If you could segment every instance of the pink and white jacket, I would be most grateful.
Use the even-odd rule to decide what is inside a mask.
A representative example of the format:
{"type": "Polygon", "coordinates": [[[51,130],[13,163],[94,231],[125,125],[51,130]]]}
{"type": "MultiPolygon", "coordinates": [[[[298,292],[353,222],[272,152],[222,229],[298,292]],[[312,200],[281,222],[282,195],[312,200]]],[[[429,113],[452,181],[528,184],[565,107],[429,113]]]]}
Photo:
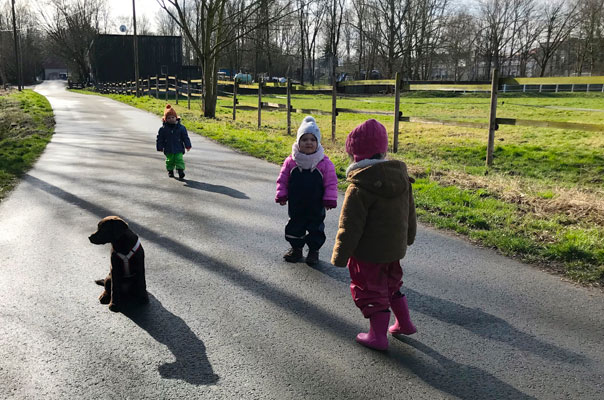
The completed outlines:
{"type": "Polygon", "coordinates": [[[338,182],[334,164],[331,161],[324,153],[323,147],[319,144],[317,151],[315,153],[308,155],[300,152],[296,142],[292,147],[292,153],[285,160],[282,166],[277,182],[277,187],[275,201],[287,200],[289,191],[288,186],[291,173],[294,168],[307,169],[313,170],[316,169],[320,172],[323,178],[323,184],[324,190],[323,201],[335,204],[337,201],[338,191],[337,186],[338,182]]]}

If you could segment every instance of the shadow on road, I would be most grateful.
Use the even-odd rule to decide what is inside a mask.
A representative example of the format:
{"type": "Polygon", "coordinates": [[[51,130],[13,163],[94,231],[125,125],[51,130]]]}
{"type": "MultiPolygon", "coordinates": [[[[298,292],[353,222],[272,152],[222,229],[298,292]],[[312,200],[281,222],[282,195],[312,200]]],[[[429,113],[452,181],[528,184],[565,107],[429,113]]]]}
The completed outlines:
{"type": "MultiPolygon", "coordinates": [[[[289,293],[228,264],[222,262],[176,240],[163,236],[158,232],[129,220],[130,227],[143,239],[187,259],[205,269],[223,277],[242,289],[263,297],[277,306],[294,313],[300,318],[324,331],[328,331],[338,336],[353,337],[362,329],[360,324],[351,323],[337,315],[318,308],[303,298],[289,293]]],[[[498,396],[494,398],[525,399],[527,395],[482,369],[453,362],[427,346],[406,337],[405,342],[437,361],[437,367],[410,354],[408,349],[393,347],[384,357],[386,362],[391,362],[404,369],[414,372],[419,378],[446,393],[468,399],[482,398],[475,393],[484,394],[483,398],[493,398],[495,394],[501,393],[509,397],[498,396]]],[[[132,319],[160,342],[166,344],[177,357],[177,363],[196,362],[187,355],[192,350],[205,355],[205,348],[182,320],[165,310],[158,301],[152,301],[149,313],[132,319]],[[177,332],[184,334],[184,340],[178,337],[177,332]],[[154,314],[160,322],[157,327],[154,314]]],[[[556,358],[568,360],[569,352],[539,341],[517,330],[504,321],[489,314],[407,289],[412,309],[442,318],[449,312],[463,314],[460,310],[470,310],[479,316],[478,320],[487,322],[500,321],[499,330],[504,330],[505,335],[492,330],[490,339],[506,341],[515,338],[510,345],[518,345],[518,340],[530,340],[542,352],[547,349],[545,356],[555,354],[556,358]],[[419,309],[413,304],[422,304],[419,309]],[[446,310],[437,310],[442,306],[446,310]]],[[[111,211],[72,194],[60,188],[25,173],[24,179],[27,183],[95,215],[100,219],[108,215],[114,215],[111,211]]],[[[349,280],[346,269],[337,269],[327,263],[320,263],[314,269],[347,284],[349,280]]],[[[179,375],[178,366],[171,365],[159,369],[162,375],[179,375]]],[[[473,326],[466,326],[473,332],[484,335],[486,330],[473,326]]],[[[203,380],[194,375],[189,375],[181,373],[181,379],[203,380]]],[[[209,364],[198,366],[206,373],[210,373],[209,364]]],[[[457,322],[449,319],[452,324],[457,322]]]]}
{"type": "Polygon", "coordinates": [[[479,368],[455,362],[449,359],[430,347],[414,339],[405,336],[396,337],[398,340],[414,348],[435,362],[425,361],[420,357],[392,349],[389,355],[405,366],[424,381],[433,387],[452,395],[456,398],[467,400],[482,399],[497,399],[522,400],[535,398],[522,392],[491,374],[479,368]]]}
{"type": "MultiPolygon", "coordinates": [[[[589,361],[583,356],[540,340],[515,328],[503,319],[476,308],[472,308],[447,300],[421,293],[404,286],[402,289],[408,298],[410,309],[449,324],[456,325],[488,340],[495,340],[523,351],[532,353],[540,357],[554,361],[577,364],[584,364],[589,361]]],[[[349,283],[350,279],[346,268],[334,268],[331,264],[321,262],[312,268],[342,282],[349,283]]]]}
{"type": "Polygon", "coordinates": [[[206,355],[206,349],[204,343],[196,336],[182,319],[169,311],[153,296],[149,294],[150,304],[143,306],[132,306],[125,309],[121,312],[144,330],[158,342],[168,347],[176,359],[174,362],[161,365],[158,369],[161,376],[166,379],[180,379],[194,385],[211,385],[217,383],[219,377],[214,373],[211,365],[206,355]]]}
{"type": "Polygon", "coordinates": [[[189,187],[195,189],[226,195],[234,198],[241,199],[249,199],[249,197],[244,193],[226,186],[216,185],[211,184],[188,179],[184,179],[185,187],[189,187]]]}

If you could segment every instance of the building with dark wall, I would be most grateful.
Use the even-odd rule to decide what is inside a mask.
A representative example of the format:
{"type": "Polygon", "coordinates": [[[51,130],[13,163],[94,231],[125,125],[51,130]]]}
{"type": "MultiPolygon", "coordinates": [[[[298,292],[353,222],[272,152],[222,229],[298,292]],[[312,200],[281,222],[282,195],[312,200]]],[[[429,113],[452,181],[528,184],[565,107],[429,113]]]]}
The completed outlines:
{"type": "MultiPolygon", "coordinates": [[[[92,43],[89,54],[89,59],[94,82],[116,82],[131,81],[135,79],[133,35],[98,35],[92,43]]],[[[181,71],[182,59],[182,38],[178,36],[157,36],[137,35],[139,67],[139,77],[144,79],[158,74],[179,75],[181,71]]]]}

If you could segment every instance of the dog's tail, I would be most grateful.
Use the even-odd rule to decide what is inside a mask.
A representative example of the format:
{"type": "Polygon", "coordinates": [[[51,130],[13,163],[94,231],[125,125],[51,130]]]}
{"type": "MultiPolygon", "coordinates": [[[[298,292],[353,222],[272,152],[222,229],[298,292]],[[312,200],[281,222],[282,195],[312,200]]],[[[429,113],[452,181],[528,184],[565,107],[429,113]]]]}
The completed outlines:
{"type": "Polygon", "coordinates": [[[94,281],[97,285],[104,286],[105,284],[105,279],[99,279],[94,281]]]}

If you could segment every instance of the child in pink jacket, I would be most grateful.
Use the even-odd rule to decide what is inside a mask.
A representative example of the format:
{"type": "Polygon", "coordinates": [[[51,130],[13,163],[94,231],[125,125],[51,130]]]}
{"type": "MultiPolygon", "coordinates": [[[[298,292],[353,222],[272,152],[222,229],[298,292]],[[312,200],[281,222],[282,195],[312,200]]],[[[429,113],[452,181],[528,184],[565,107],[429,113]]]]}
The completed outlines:
{"type": "Polygon", "coordinates": [[[324,224],[326,209],[334,209],[337,205],[337,178],[334,165],[325,154],[320,142],[321,134],[315,120],[312,116],[306,116],[298,129],[296,141],[292,147],[292,152],[283,163],[277,182],[277,188],[275,201],[282,205],[289,203],[288,209],[289,221],[285,228],[285,239],[290,243],[291,247],[283,257],[285,261],[294,263],[299,261],[303,258],[302,249],[306,243],[309,249],[306,258],[306,263],[311,266],[317,264],[319,260],[319,250],[325,241],[324,224]]]}

